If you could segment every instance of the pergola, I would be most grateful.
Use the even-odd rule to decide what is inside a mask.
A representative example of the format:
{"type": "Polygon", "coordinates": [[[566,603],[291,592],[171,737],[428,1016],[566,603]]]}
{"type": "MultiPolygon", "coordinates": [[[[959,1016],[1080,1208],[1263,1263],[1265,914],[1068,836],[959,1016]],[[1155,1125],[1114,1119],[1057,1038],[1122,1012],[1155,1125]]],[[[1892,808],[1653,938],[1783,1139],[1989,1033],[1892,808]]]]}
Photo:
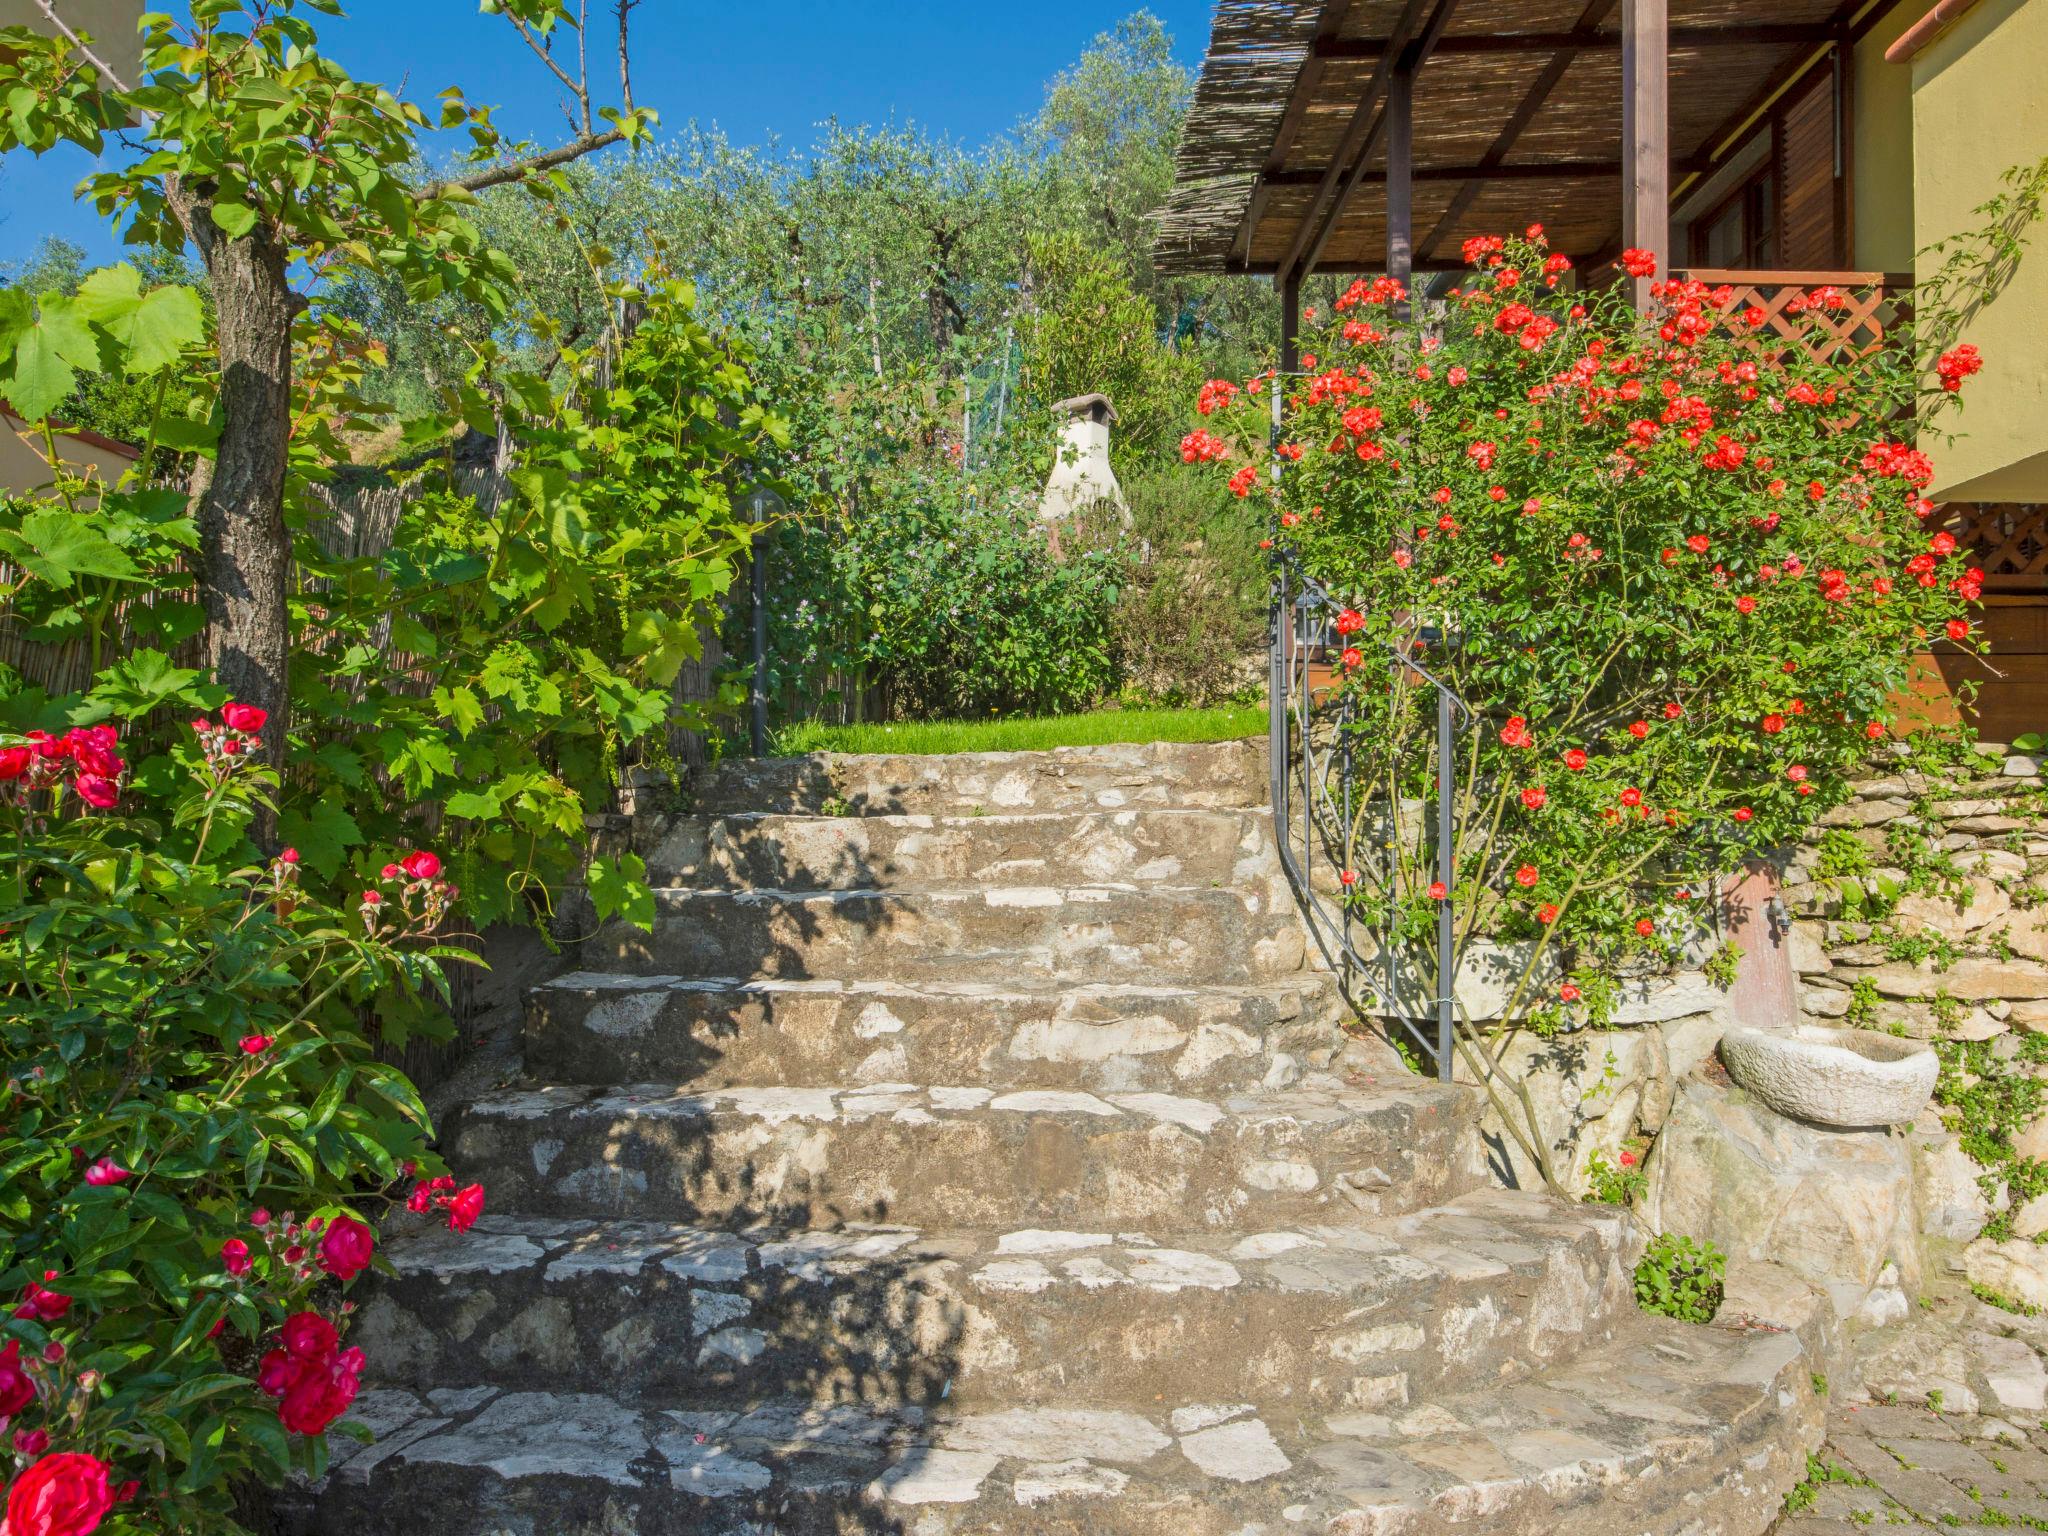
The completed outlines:
{"type": "MultiPolygon", "coordinates": [[[[1878,0],[1221,0],[1180,154],[1177,181],[1161,219],[1156,254],[1165,271],[1271,273],[1288,290],[1313,270],[1412,273],[1456,268],[1463,239],[1543,223],[1554,247],[1593,268],[1630,245],[1656,251],[1664,268],[1673,188],[1713,171],[1786,88],[1815,68],[1840,70],[1846,49],[1885,6],[1878,0]]],[[[1838,77],[1833,110],[1844,111],[1838,77]]]]}

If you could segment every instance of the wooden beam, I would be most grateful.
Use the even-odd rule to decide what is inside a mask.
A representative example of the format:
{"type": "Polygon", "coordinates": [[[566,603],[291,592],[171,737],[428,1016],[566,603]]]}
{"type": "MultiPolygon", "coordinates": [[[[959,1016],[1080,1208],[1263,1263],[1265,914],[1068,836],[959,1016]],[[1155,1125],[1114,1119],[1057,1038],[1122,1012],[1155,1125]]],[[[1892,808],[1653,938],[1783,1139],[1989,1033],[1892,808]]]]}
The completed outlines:
{"type": "MultiPolygon", "coordinates": [[[[1668,0],[1622,0],[1623,80],[1621,131],[1624,162],[1622,228],[1623,245],[1653,253],[1659,277],[1669,272],[1670,182],[1668,0]]],[[[1631,279],[1634,302],[1639,311],[1648,308],[1650,279],[1631,279]]]]}
{"type": "MultiPolygon", "coordinates": [[[[1443,38],[1434,51],[1444,57],[1530,52],[1613,50],[1622,46],[1620,33],[1582,25],[1560,32],[1470,34],[1443,38]]],[[[1669,45],[1673,51],[1725,47],[1818,45],[1830,41],[1835,34],[1830,22],[1747,25],[1724,27],[1691,26],[1670,28],[1669,45]]],[[[1334,38],[1311,45],[1318,56],[1326,61],[1371,61],[1392,53],[1387,40],[1334,38]]]]}
{"type": "MultiPolygon", "coordinates": [[[[1386,273],[1405,287],[1411,280],[1413,269],[1413,72],[1398,63],[1389,85],[1385,111],[1387,147],[1386,198],[1386,273]]],[[[1405,318],[1408,311],[1405,303],[1396,308],[1396,318],[1405,318]]]]}
{"type": "MultiPolygon", "coordinates": [[[[1491,174],[1504,169],[1500,163],[1511,153],[1530,122],[1542,108],[1578,54],[1576,48],[1557,50],[1534,80],[1480,162],[1480,168],[1491,174]]],[[[1475,182],[1461,189],[1417,249],[1426,258],[1453,229],[1479,193],[1480,185],[1475,182]]],[[[1619,0],[1590,0],[1574,30],[1582,32],[1600,27],[1611,14],[1619,0]]]]}
{"type": "MultiPolygon", "coordinates": [[[[1623,166],[1619,160],[1563,161],[1509,165],[1413,166],[1411,176],[1416,183],[1461,183],[1478,180],[1517,181],[1546,181],[1612,177],[1620,174],[1623,166]]],[[[1328,168],[1289,170],[1267,178],[1269,187],[1294,188],[1319,184],[1328,168]]],[[[1388,172],[1371,168],[1358,177],[1360,185],[1384,183],[1388,172]]],[[[1676,163],[1679,169],[1706,169],[1705,164],[1688,159],[1676,163]]]]}
{"type": "MultiPolygon", "coordinates": [[[[1354,0],[1325,0],[1309,50],[1299,69],[1264,164],[1265,172],[1281,172],[1320,81],[1326,56],[1317,50],[1336,39],[1348,16],[1354,0]]],[[[1253,187],[1230,247],[1230,258],[1234,263],[1246,260],[1268,197],[1268,183],[1263,178],[1253,187]]]]}
{"type": "Polygon", "coordinates": [[[1396,55],[1406,46],[1422,23],[1428,0],[1407,0],[1389,36],[1393,52],[1380,58],[1355,107],[1332,162],[1279,263],[1281,272],[1306,270],[1303,262],[1320,220],[1342,190],[1342,183],[1354,156],[1362,162],[1368,155],[1377,127],[1377,111],[1396,55]]]}
{"type": "MultiPolygon", "coordinates": [[[[1379,134],[1385,129],[1386,115],[1383,104],[1362,136],[1353,156],[1340,152],[1330,170],[1342,171],[1348,157],[1352,163],[1330,201],[1323,196],[1331,189],[1328,181],[1298,230],[1282,269],[1312,273],[1366,169],[1379,134]]],[[[1400,21],[1413,34],[1408,44],[1393,60],[1394,69],[1407,71],[1411,77],[1428,61],[1453,15],[1460,0],[1437,0],[1426,25],[1416,34],[1410,20],[1419,11],[1419,0],[1411,0],[1400,21]]],[[[1387,59],[1377,65],[1366,99],[1360,103],[1361,114],[1384,89],[1390,77],[1387,59]]]]}

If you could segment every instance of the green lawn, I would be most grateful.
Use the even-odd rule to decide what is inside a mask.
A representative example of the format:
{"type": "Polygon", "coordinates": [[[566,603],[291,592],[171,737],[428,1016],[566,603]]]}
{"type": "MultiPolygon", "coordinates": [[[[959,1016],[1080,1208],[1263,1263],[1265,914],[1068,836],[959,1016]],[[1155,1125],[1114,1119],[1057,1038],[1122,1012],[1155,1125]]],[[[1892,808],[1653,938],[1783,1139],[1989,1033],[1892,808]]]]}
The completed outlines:
{"type": "Polygon", "coordinates": [[[1116,710],[1058,717],[829,726],[803,721],[784,728],[776,737],[775,750],[779,756],[813,752],[935,754],[993,751],[1026,751],[1075,746],[1162,741],[1209,742],[1263,735],[1267,729],[1267,712],[1262,704],[1205,709],[1116,710]]]}

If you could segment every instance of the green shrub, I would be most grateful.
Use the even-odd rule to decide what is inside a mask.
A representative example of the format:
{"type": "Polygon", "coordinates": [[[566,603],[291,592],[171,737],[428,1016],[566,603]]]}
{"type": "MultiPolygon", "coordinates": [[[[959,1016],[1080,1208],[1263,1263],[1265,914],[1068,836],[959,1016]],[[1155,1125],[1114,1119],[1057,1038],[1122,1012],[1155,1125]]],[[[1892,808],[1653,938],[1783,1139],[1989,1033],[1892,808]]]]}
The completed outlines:
{"type": "Polygon", "coordinates": [[[1653,1238],[1634,1271],[1635,1296],[1641,1308],[1683,1321],[1698,1323],[1711,1322],[1721,1306],[1724,1293],[1725,1256],[1712,1242],[1699,1242],[1679,1234],[1665,1233],[1653,1238]]]}
{"type": "Polygon", "coordinates": [[[1262,691],[1271,575],[1259,528],[1240,503],[1216,486],[1179,472],[1132,476],[1124,486],[1130,509],[1133,558],[1114,616],[1115,645],[1128,690],[1168,704],[1216,704],[1262,691]]]}

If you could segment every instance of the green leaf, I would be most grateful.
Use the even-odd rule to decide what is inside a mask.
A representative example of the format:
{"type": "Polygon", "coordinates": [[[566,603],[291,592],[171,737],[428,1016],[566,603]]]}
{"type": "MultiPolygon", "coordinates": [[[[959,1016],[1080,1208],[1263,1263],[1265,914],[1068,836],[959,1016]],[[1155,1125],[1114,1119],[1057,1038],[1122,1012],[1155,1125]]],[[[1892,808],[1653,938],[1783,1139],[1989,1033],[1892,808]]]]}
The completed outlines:
{"type": "Polygon", "coordinates": [[[56,507],[44,507],[25,516],[14,531],[0,529],[0,549],[37,577],[61,589],[70,587],[78,576],[95,576],[119,580],[137,580],[142,575],[129,556],[95,529],[87,516],[56,507]]]}
{"type": "Polygon", "coordinates": [[[331,880],[340,872],[348,850],[363,843],[365,836],[346,808],[336,799],[324,798],[309,805],[302,802],[288,806],[280,815],[279,834],[281,842],[298,850],[303,861],[324,879],[331,880]]]}
{"type": "Polygon", "coordinates": [[[198,345],[205,337],[203,310],[198,292],[182,285],[163,285],[143,294],[139,272],[126,264],[100,269],[87,277],[76,296],[81,310],[117,340],[125,351],[127,368],[134,373],[150,373],[179,361],[185,347],[198,345]]]}
{"type": "Polygon", "coordinates": [[[233,238],[245,237],[254,228],[257,218],[256,211],[246,203],[224,199],[219,199],[212,204],[210,212],[213,223],[233,238]]]}
{"type": "Polygon", "coordinates": [[[646,868],[641,856],[629,853],[613,859],[592,859],[586,878],[589,892],[600,920],[620,916],[644,931],[652,931],[655,914],[654,895],[646,880],[646,868]]]}
{"type": "Polygon", "coordinates": [[[38,322],[16,335],[10,370],[0,370],[0,395],[5,395],[14,411],[28,421],[37,422],[49,416],[74,389],[78,369],[96,370],[101,366],[99,346],[88,317],[76,302],[48,293],[40,301],[38,322]]]}
{"type": "Polygon", "coordinates": [[[106,705],[119,718],[135,720],[175,701],[206,709],[219,701],[210,697],[221,691],[210,686],[194,688],[204,675],[200,670],[175,667],[164,653],[144,647],[133,652],[99,674],[92,693],[93,701],[106,705]]]}

